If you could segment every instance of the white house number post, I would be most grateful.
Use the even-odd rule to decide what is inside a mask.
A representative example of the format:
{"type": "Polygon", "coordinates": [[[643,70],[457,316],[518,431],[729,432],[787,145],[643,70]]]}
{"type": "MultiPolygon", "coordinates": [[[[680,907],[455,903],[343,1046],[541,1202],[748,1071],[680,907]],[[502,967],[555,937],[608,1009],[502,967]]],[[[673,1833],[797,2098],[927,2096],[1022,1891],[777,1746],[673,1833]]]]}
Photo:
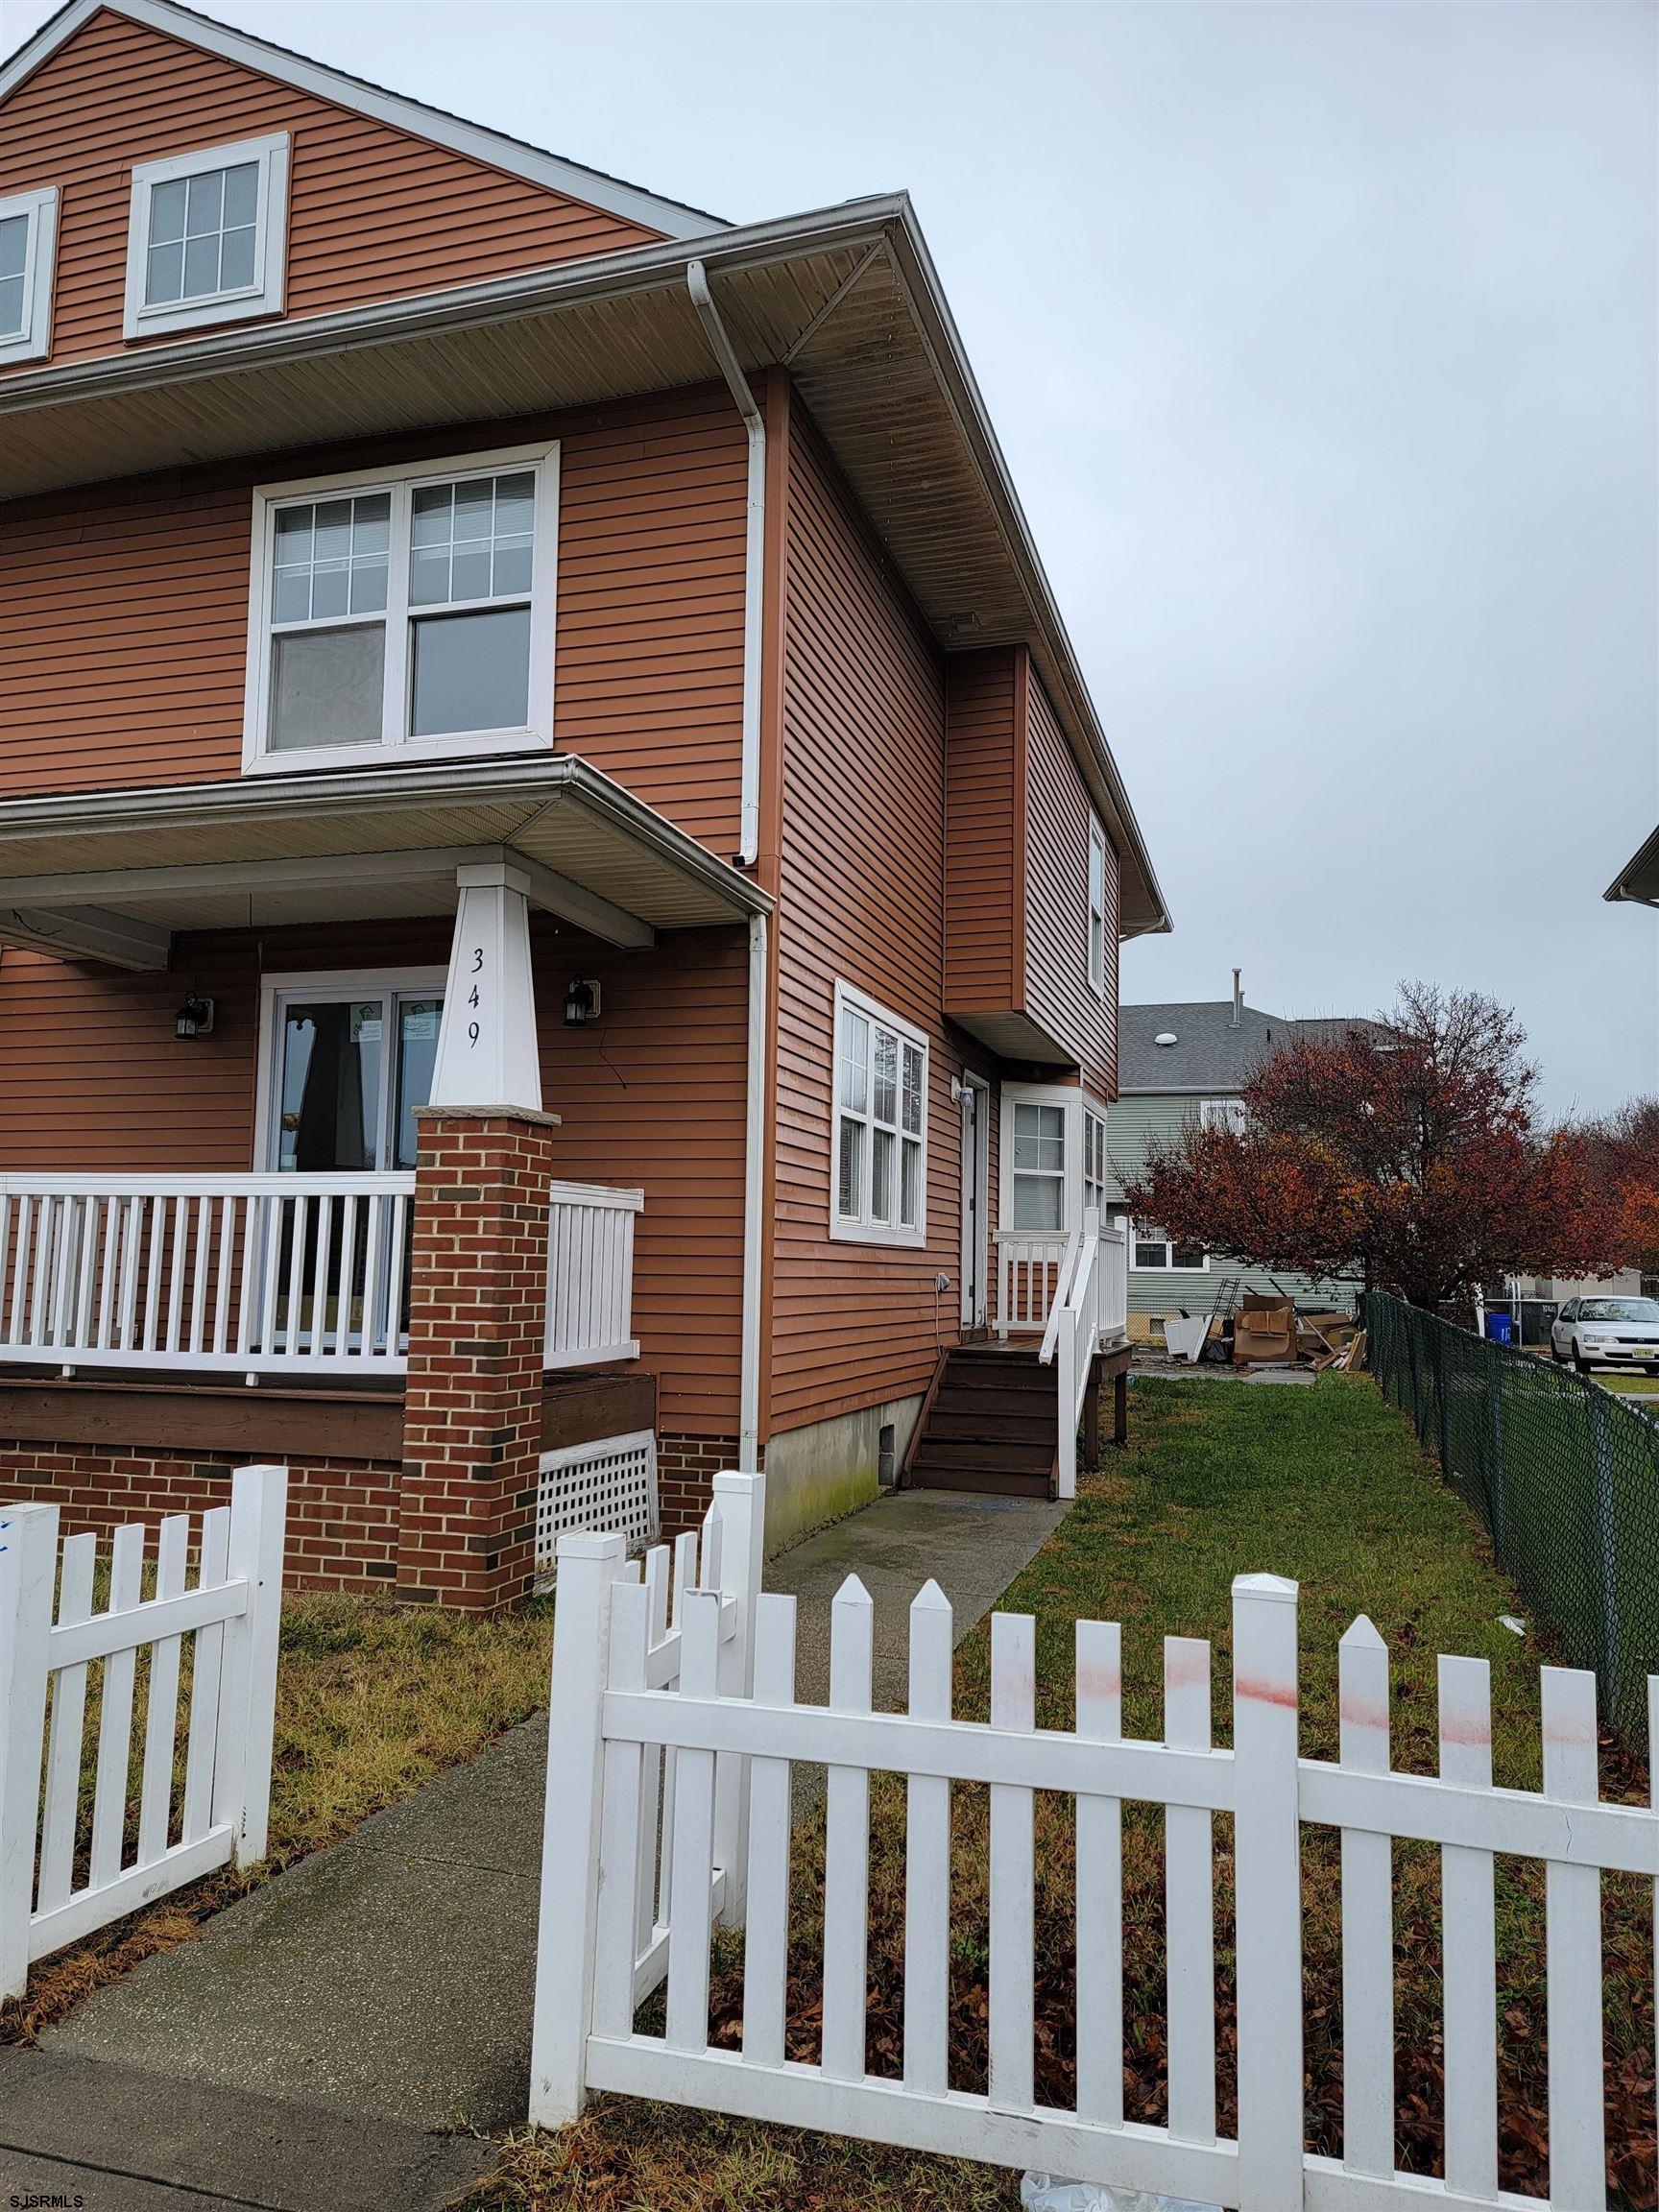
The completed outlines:
{"type": "Polygon", "coordinates": [[[436,1105],[506,1105],[541,1111],[541,1098],[528,928],[527,878],[503,862],[463,866],[457,870],[459,902],[430,1099],[436,1105]]]}

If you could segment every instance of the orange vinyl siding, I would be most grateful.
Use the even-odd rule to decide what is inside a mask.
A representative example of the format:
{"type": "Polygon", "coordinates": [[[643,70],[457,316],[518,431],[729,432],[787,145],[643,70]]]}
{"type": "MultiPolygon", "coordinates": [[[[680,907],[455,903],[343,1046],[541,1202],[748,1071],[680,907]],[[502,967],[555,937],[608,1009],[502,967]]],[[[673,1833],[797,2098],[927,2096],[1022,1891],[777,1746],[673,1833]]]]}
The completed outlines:
{"type": "Polygon", "coordinates": [[[1085,1086],[1106,1100],[1116,1096],[1116,1014],[1118,999],[1118,864],[1109,836],[1106,841],[1106,954],[1103,991],[1091,985],[1087,973],[1089,827],[1094,813],[1073,757],[1035,670],[1028,677],[1025,1007],[1030,1016],[1077,1060],[1085,1086]]]}
{"type": "Polygon", "coordinates": [[[1021,1005],[1023,963],[1023,912],[1017,894],[1021,861],[1020,750],[1016,732],[1017,653],[1011,648],[950,657],[947,666],[946,1009],[959,1015],[1004,1011],[1021,1005]]]}
{"type": "Polygon", "coordinates": [[[936,1358],[934,1274],[949,1272],[952,1286],[937,1300],[942,1341],[956,1339],[960,1306],[960,1117],[950,1092],[965,1041],[944,1034],[945,685],[941,660],[798,403],[791,415],[785,562],[781,903],[778,920],[777,1142],[774,1184],[773,1359],[769,1428],[775,1433],[926,1389],[936,1358]],[[834,984],[843,979],[929,1036],[927,1243],[919,1249],[833,1240],[830,1232],[834,984]]]}
{"type": "Polygon", "coordinates": [[[644,243],[661,234],[254,71],[129,19],[101,12],[18,88],[5,106],[0,149],[0,196],[53,183],[61,193],[50,363],[131,350],[121,334],[132,165],[285,130],[293,140],[285,296],[287,316],[300,317],[469,282],[644,243]]]}
{"type": "Polygon", "coordinates": [[[407,460],[411,462],[557,437],[561,442],[555,702],[555,743],[590,760],[727,857],[739,838],[746,443],[725,389],[701,388],[558,418],[541,417],[205,470],[12,503],[0,516],[0,796],[238,777],[240,773],[252,484],[407,460]]]}
{"type": "MultiPolygon", "coordinates": [[[[677,933],[650,950],[624,953],[537,920],[533,936],[544,1102],[564,1118],[554,1142],[555,1173],[564,1178],[643,1188],[647,1203],[636,1228],[635,1326],[644,1364],[660,1377],[660,1422],[666,1431],[729,1436],[735,1432],[740,1334],[747,948],[742,928],[677,933]],[[576,1032],[561,1022],[565,985],[577,973],[602,981],[604,1021],[576,1032]]],[[[451,926],[432,921],[180,938],[172,973],[143,975],[61,961],[10,947],[0,956],[0,1170],[239,1172],[253,1166],[260,974],[445,965],[451,926]],[[216,998],[212,1036],[185,1045],[173,1036],[174,1013],[187,986],[216,998]]]]}

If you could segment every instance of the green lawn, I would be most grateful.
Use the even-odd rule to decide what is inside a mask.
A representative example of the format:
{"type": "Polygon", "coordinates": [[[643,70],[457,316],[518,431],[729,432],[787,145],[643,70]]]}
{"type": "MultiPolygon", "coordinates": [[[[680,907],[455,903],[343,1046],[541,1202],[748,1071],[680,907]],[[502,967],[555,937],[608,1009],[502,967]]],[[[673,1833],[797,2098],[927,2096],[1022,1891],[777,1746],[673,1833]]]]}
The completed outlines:
{"type": "MultiPolygon", "coordinates": [[[[1496,1781],[1525,1788],[1538,1784],[1537,1666],[1557,1655],[1535,1634],[1522,1642],[1498,1622],[1519,1600],[1492,1566],[1483,1532],[1425,1462],[1409,1430],[1366,1379],[1326,1375],[1310,1390],[1164,1380],[1137,1382],[1131,1397],[1131,1449],[1084,1484],[1075,1511],[1000,1602],[1039,1617],[1040,1722],[1070,1725],[1072,1623],[1081,1616],[1123,1623],[1127,1730],[1161,1734],[1161,1638],[1171,1632],[1214,1640],[1216,1740],[1227,1741],[1229,1592],[1234,1574],[1267,1569],[1300,1581],[1304,1753],[1335,1755],[1337,1638],[1359,1611],[1370,1614],[1394,1653],[1395,1764],[1427,1772],[1435,1767],[1435,1654],[1478,1654],[1492,1662],[1496,1781]]],[[[610,2099],[564,2135],[517,2144],[481,2203],[605,2212],[770,2212],[771,2207],[964,2212],[1017,2204],[1017,2176],[610,2099]]],[[[1640,1883],[1609,1881],[1606,1917],[1611,2168],[1630,2203],[1654,2201],[1652,1907],[1640,1883]]],[[[1499,1883],[1503,2184],[1540,2192],[1546,2080],[1540,1875],[1503,1862],[1499,1883]]],[[[1439,2129],[1438,1863],[1431,1849],[1397,1848],[1401,2144],[1408,2164],[1434,2170],[1439,2129]]],[[[1150,1811],[1130,1811],[1125,1835],[1126,2106],[1131,2118],[1164,2118],[1162,1828],[1150,1811]]],[[[1070,1805],[1038,1799],[1038,2098],[1070,2101],[1071,1982],[1070,1805]]],[[[985,2086],[987,1812],[983,1791],[954,1790],[951,2069],[958,2087],[985,2086]]],[[[1339,1922],[1335,1840],[1310,1833],[1305,1848],[1310,2141],[1340,2151],[1339,1922]]],[[[878,1776],[873,1792],[870,2065],[894,2071],[902,2030],[903,1789],[897,1780],[878,1776]]],[[[822,1816],[797,1835],[789,2055],[813,2059],[822,1960],[822,1816]]],[[[1232,2126],[1231,1876],[1227,1819],[1217,1818],[1220,2126],[1232,2126]]],[[[711,2006],[716,2041],[735,2042],[741,2023],[740,1944],[721,1939],[711,2006]]],[[[957,1713],[983,1719],[989,1704],[989,1632],[983,1625],[957,1653],[957,1713]]],[[[1632,1759],[1609,1743],[1602,1763],[1605,1793],[1641,1797],[1646,1780],[1632,1759]]]]}

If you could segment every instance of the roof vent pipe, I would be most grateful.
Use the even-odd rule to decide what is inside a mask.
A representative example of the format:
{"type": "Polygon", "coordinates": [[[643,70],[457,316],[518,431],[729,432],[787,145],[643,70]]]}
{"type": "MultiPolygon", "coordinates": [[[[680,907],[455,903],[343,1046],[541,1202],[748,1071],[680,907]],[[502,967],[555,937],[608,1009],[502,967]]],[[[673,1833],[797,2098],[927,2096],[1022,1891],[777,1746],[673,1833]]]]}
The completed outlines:
{"type": "Polygon", "coordinates": [[[1236,966],[1233,971],[1233,1000],[1231,1025],[1235,1028],[1240,1027],[1242,1007],[1241,970],[1236,966]]]}
{"type": "Polygon", "coordinates": [[[753,866],[757,856],[763,566],[765,508],[766,441],[764,420],[712,299],[704,263],[698,258],[687,263],[686,286],[710,348],[745,424],[748,440],[748,456],[740,799],[740,865],[753,866]]]}

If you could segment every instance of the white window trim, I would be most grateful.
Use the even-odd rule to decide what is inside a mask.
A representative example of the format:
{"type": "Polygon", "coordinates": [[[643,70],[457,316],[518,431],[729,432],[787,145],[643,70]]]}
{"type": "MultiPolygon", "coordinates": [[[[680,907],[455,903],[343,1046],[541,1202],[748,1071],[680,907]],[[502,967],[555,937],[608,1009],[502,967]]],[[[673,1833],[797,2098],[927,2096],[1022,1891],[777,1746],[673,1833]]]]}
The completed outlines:
{"type": "Polygon", "coordinates": [[[299,996],[338,1001],[387,995],[444,996],[449,983],[446,966],[356,971],[338,970],[266,974],[261,977],[256,1059],[256,1103],[252,1164],[254,1172],[275,1171],[272,1142],[276,1115],[277,1056],[276,1052],[277,1014],[282,1000],[299,996]]]}
{"type": "Polygon", "coordinates": [[[1106,898],[1106,838],[1101,824],[1092,816],[1090,820],[1089,852],[1089,878],[1085,888],[1088,912],[1086,959],[1090,988],[1103,995],[1105,990],[1107,966],[1105,953],[1107,918],[1106,898]],[[1101,894],[1100,905],[1095,906],[1094,895],[1094,861],[1098,853],[1101,894]],[[1094,925],[1097,916],[1100,924],[1097,957],[1094,925]]]}
{"type": "Polygon", "coordinates": [[[0,364],[43,358],[50,350],[52,301],[59,204],[58,187],[48,185],[0,200],[0,221],[25,217],[28,227],[24,276],[24,321],[21,332],[0,337],[0,364]]]}
{"type": "MultiPolygon", "coordinates": [[[[828,1188],[830,1236],[831,1240],[915,1249],[927,1243],[930,1044],[926,1034],[854,986],[838,979],[834,985],[831,1043],[830,1131],[828,1188]],[[850,1009],[920,1049],[922,1055],[920,1168],[916,1224],[906,1227],[898,1220],[903,1136],[901,1132],[894,1171],[895,1217],[891,1224],[867,1219],[848,1220],[839,1212],[839,1127],[841,1116],[841,1036],[844,1012],[850,1009]]],[[[899,1112],[902,1113],[902,1065],[899,1072],[899,1112]]],[[[868,1193],[870,1162],[866,1160],[865,1188],[868,1193]]]]}
{"type": "Polygon", "coordinates": [[[1238,1097],[1202,1098],[1199,1108],[1200,1126],[1205,1129],[1220,1126],[1226,1128],[1235,1127],[1238,1119],[1243,1113],[1244,1101],[1238,1097]]]}
{"type": "Polygon", "coordinates": [[[1197,1267],[1177,1267],[1172,1264],[1174,1239],[1141,1235],[1134,1220],[1127,1222],[1127,1254],[1131,1271],[1163,1279],[1206,1275],[1210,1272],[1211,1255],[1206,1249],[1201,1265],[1197,1267]],[[1138,1242],[1152,1244],[1162,1243],[1169,1259],[1163,1267],[1138,1264],[1134,1257],[1138,1242]]]}
{"type": "Polygon", "coordinates": [[[243,774],[290,774],[312,769],[546,751],[552,747],[560,446],[556,442],[457,455],[417,466],[399,464],[253,488],[243,749],[243,774]],[[408,508],[416,488],[497,472],[504,469],[532,469],[536,471],[528,714],[523,728],[421,737],[402,734],[407,718],[410,624],[408,508]],[[274,751],[267,748],[273,638],[269,568],[275,509],[289,501],[388,489],[393,491],[381,737],[379,742],[274,751]]]}
{"type": "Polygon", "coordinates": [[[133,165],[132,176],[123,335],[129,341],[154,334],[206,327],[282,312],[285,299],[285,262],[290,141],[286,132],[207,148],[160,160],[133,165]],[[159,184],[249,162],[258,164],[253,276],[248,285],[203,298],[147,304],[144,298],[153,190],[159,184]]]}
{"type": "MultiPolygon", "coordinates": [[[[1072,1227],[1081,1227],[1083,1208],[1083,1157],[1082,1116],[1085,1109],[1106,1120],[1108,1113],[1107,1103],[1078,1085],[1004,1081],[1001,1086],[1001,1114],[998,1153],[998,1237],[1002,1239],[1065,1238],[1072,1227]],[[1059,1232],[1014,1228],[1014,1106],[1020,1102],[1059,1106],[1066,1110],[1063,1223],[1059,1232]]],[[[1108,1148],[1105,1165],[1110,1168],[1112,1159],[1108,1148]]],[[[1102,1214],[1111,1206],[1108,1198],[1102,1214]]]]}

